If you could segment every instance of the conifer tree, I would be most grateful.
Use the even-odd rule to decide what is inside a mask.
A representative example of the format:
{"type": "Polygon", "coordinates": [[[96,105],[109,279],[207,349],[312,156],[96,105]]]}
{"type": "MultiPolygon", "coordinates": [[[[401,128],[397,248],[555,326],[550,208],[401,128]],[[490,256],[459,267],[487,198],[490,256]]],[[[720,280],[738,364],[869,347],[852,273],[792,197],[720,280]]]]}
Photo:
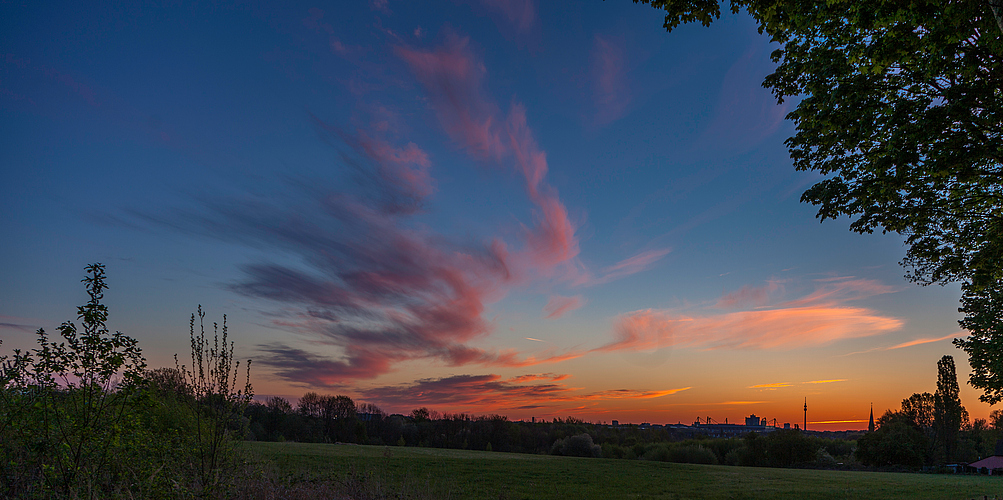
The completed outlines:
{"type": "Polygon", "coordinates": [[[934,426],[936,433],[937,442],[944,454],[943,458],[947,463],[953,460],[961,426],[968,421],[968,414],[960,401],[959,392],[954,360],[952,356],[944,355],[938,363],[938,375],[937,390],[934,396],[934,426]]]}

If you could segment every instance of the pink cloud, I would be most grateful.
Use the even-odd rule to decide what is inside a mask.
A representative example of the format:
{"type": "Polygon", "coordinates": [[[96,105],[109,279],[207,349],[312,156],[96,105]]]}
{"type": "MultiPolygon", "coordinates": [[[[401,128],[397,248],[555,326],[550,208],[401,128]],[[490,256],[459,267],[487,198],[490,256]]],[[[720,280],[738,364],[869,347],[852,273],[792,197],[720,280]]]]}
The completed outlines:
{"type": "Polygon", "coordinates": [[[444,46],[432,51],[421,51],[403,47],[397,47],[397,53],[409,66],[430,97],[433,108],[445,132],[474,157],[506,165],[505,160],[512,157],[516,170],[523,176],[530,201],[537,207],[534,213],[535,225],[527,230],[527,252],[521,253],[516,261],[524,261],[526,266],[548,275],[557,267],[573,262],[580,253],[576,229],[557,193],[545,180],[548,169],[546,154],[538,145],[528,124],[525,107],[517,102],[512,102],[507,119],[501,119],[498,105],[484,96],[482,79],[487,72],[482,62],[473,55],[469,48],[469,39],[454,37],[448,38],[444,46]]]}
{"type": "Polygon", "coordinates": [[[429,170],[431,163],[426,152],[413,143],[409,143],[402,148],[395,147],[380,139],[371,137],[360,131],[359,136],[359,143],[366,153],[380,165],[380,173],[386,181],[395,185],[398,189],[408,192],[417,199],[423,199],[431,195],[435,188],[429,170]]]}
{"type": "Polygon", "coordinates": [[[474,57],[469,48],[469,39],[451,36],[443,47],[435,51],[421,51],[402,46],[396,48],[397,55],[406,62],[428,93],[441,124],[450,137],[477,157],[484,159],[499,159],[505,148],[501,143],[500,134],[497,130],[497,107],[483,96],[481,82],[486,72],[484,65],[474,57]]]}
{"type": "Polygon", "coordinates": [[[819,289],[805,297],[764,308],[718,314],[693,315],[669,310],[641,310],[625,314],[616,319],[614,340],[595,351],[638,350],[651,349],[669,345],[702,349],[788,349],[826,344],[841,340],[876,335],[900,329],[904,322],[897,318],[884,316],[870,309],[848,305],[849,301],[865,298],[875,293],[888,293],[889,288],[868,280],[844,280],[823,283],[819,289]]]}
{"type": "Polygon", "coordinates": [[[387,0],[370,0],[371,9],[376,10],[388,15],[392,14],[391,10],[389,9],[387,0]]]}
{"type": "Polygon", "coordinates": [[[597,111],[595,119],[597,125],[603,125],[614,121],[620,118],[625,114],[631,99],[629,88],[626,81],[625,67],[625,49],[623,39],[602,36],[597,34],[594,38],[591,59],[591,66],[593,94],[597,111]]]}
{"type": "Polygon", "coordinates": [[[716,306],[720,308],[724,308],[728,309],[748,306],[757,307],[764,306],[769,303],[771,294],[781,289],[780,282],[774,281],[770,281],[767,285],[756,287],[746,285],[736,291],[727,294],[719,299],[716,306]]]}
{"type": "Polygon", "coordinates": [[[558,295],[552,295],[544,307],[544,311],[547,319],[558,319],[566,313],[580,308],[583,304],[583,298],[579,295],[570,297],[566,297],[558,295]]]}

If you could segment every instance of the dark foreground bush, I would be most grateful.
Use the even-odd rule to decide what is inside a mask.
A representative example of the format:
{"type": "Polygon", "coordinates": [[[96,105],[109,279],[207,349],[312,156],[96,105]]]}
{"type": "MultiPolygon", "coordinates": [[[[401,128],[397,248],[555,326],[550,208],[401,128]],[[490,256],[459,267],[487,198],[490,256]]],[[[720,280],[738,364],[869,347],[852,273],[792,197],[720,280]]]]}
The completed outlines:
{"type": "Polygon", "coordinates": [[[602,450],[601,446],[594,444],[591,436],[586,433],[572,436],[555,441],[551,449],[551,454],[556,455],[584,457],[598,457],[602,456],[602,450]]]}
{"type": "Polygon", "coordinates": [[[233,451],[239,437],[230,425],[249,396],[250,384],[234,392],[236,373],[232,360],[232,347],[215,339],[212,344],[192,335],[193,365],[199,375],[181,370],[148,370],[137,341],[119,332],[111,333],[106,326],[109,311],[102,301],[106,285],[103,265],[94,264],[87,267],[86,287],[89,301],[77,309],[79,326],[69,320],[58,327],[60,340],[51,340],[43,329],[38,330],[38,347],[28,352],[14,351],[13,357],[0,356],[0,499],[218,498],[231,496],[239,456],[233,451]]]}
{"type": "Polygon", "coordinates": [[[718,464],[717,458],[713,451],[701,445],[690,444],[692,445],[681,445],[672,447],[669,451],[668,461],[676,463],[681,463],[704,464],[714,465],[718,464]]]}

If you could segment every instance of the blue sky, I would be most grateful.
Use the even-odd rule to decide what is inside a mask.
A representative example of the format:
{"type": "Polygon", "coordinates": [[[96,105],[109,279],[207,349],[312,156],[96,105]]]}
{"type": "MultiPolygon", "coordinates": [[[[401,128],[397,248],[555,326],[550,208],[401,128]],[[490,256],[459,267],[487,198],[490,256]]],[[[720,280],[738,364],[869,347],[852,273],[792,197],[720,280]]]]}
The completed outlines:
{"type": "MultiPolygon", "coordinates": [[[[253,4],[52,3],[8,2],[0,6],[0,213],[1,248],[0,334],[5,348],[31,346],[33,330],[68,320],[85,296],[79,282],[86,263],[107,264],[112,327],[138,338],[153,366],[166,366],[187,347],[187,317],[201,303],[215,321],[226,313],[242,356],[254,358],[257,393],[295,398],[308,390],[343,394],[399,412],[423,405],[442,411],[501,413],[517,418],[575,415],[593,420],[688,422],[698,416],[739,418],[749,413],[796,422],[805,396],[828,428],[859,427],[871,401],[879,412],[915,392],[934,391],[938,357],[952,353],[964,378],[968,364],[948,338],[958,334],[957,287],[917,287],[902,280],[900,236],[850,234],[847,220],[820,222],[798,196],[818,175],[794,171],[782,141],[794,131],[784,116],[797,102],[779,105],[759,83],[772,69],[770,45],[747,15],[728,15],[708,28],[687,25],[667,35],[658,10],[628,2],[537,2],[530,0],[415,2],[369,2],[253,4]]],[[[965,386],[962,399],[975,418],[989,412],[965,386]]]]}

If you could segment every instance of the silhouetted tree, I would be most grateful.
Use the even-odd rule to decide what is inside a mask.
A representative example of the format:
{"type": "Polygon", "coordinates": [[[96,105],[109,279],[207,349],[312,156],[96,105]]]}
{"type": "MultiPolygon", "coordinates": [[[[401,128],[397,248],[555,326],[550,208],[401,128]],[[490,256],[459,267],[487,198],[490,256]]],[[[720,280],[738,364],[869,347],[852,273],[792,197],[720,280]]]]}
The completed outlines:
{"type": "Polygon", "coordinates": [[[992,427],[997,430],[1003,430],[1003,411],[999,410],[993,410],[989,416],[989,422],[992,427]]]}
{"type": "Polygon", "coordinates": [[[928,440],[919,429],[908,423],[909,418],[900,413],[887,412],[879,419],[880,425],[875,432],[865,434],[857,440],[857,448],[855,452],[858,460],[865,465],[876,466],[903,465],[913,467],[920,467],[923,463],[928,440]]]}
{"type": "Polygon", "coordinates": [[[306,392],[300,399],[297,406],[297,410],[300,414],[320,418],[323,414],[323,401],[321,396],[314,392],[306,392]]]}
{"type": "Polygon", "coordinates": [[[952,462],[957,444],[959,432],[964,424],[968,423],[968,415],[960,400],[959,389],[953,357],[946,355],[938,362],[938,373],[937,390],[934,396],[934,414],[933,419],[938,443],[943,451],[945,462],[952,462]]]}
{"type": "Polygon", "coordinates": [[[425,407],[421,407],[413,410],[410,415],[412,419],[413,419],[417,422],[425,421],[430,419],[430,410],[425,407]]]}
{"type": "Polygon", "coordinates": [[[914,425],[924,429],[928,429],[933,427],[935,403],[935,396],[925,391],[924,393],[915,393],[908,398],[903,400],[901,404],[902,412],[914,422],[914,425]]]}
{"type": "Polygon", "coordinates": [[[267,400],[266,405],[269,410],[280,413],[287,414],[292,413],[293,409],[291,403],[287,400],[283,398],[277,396],[273,396],[267,400]]]}

